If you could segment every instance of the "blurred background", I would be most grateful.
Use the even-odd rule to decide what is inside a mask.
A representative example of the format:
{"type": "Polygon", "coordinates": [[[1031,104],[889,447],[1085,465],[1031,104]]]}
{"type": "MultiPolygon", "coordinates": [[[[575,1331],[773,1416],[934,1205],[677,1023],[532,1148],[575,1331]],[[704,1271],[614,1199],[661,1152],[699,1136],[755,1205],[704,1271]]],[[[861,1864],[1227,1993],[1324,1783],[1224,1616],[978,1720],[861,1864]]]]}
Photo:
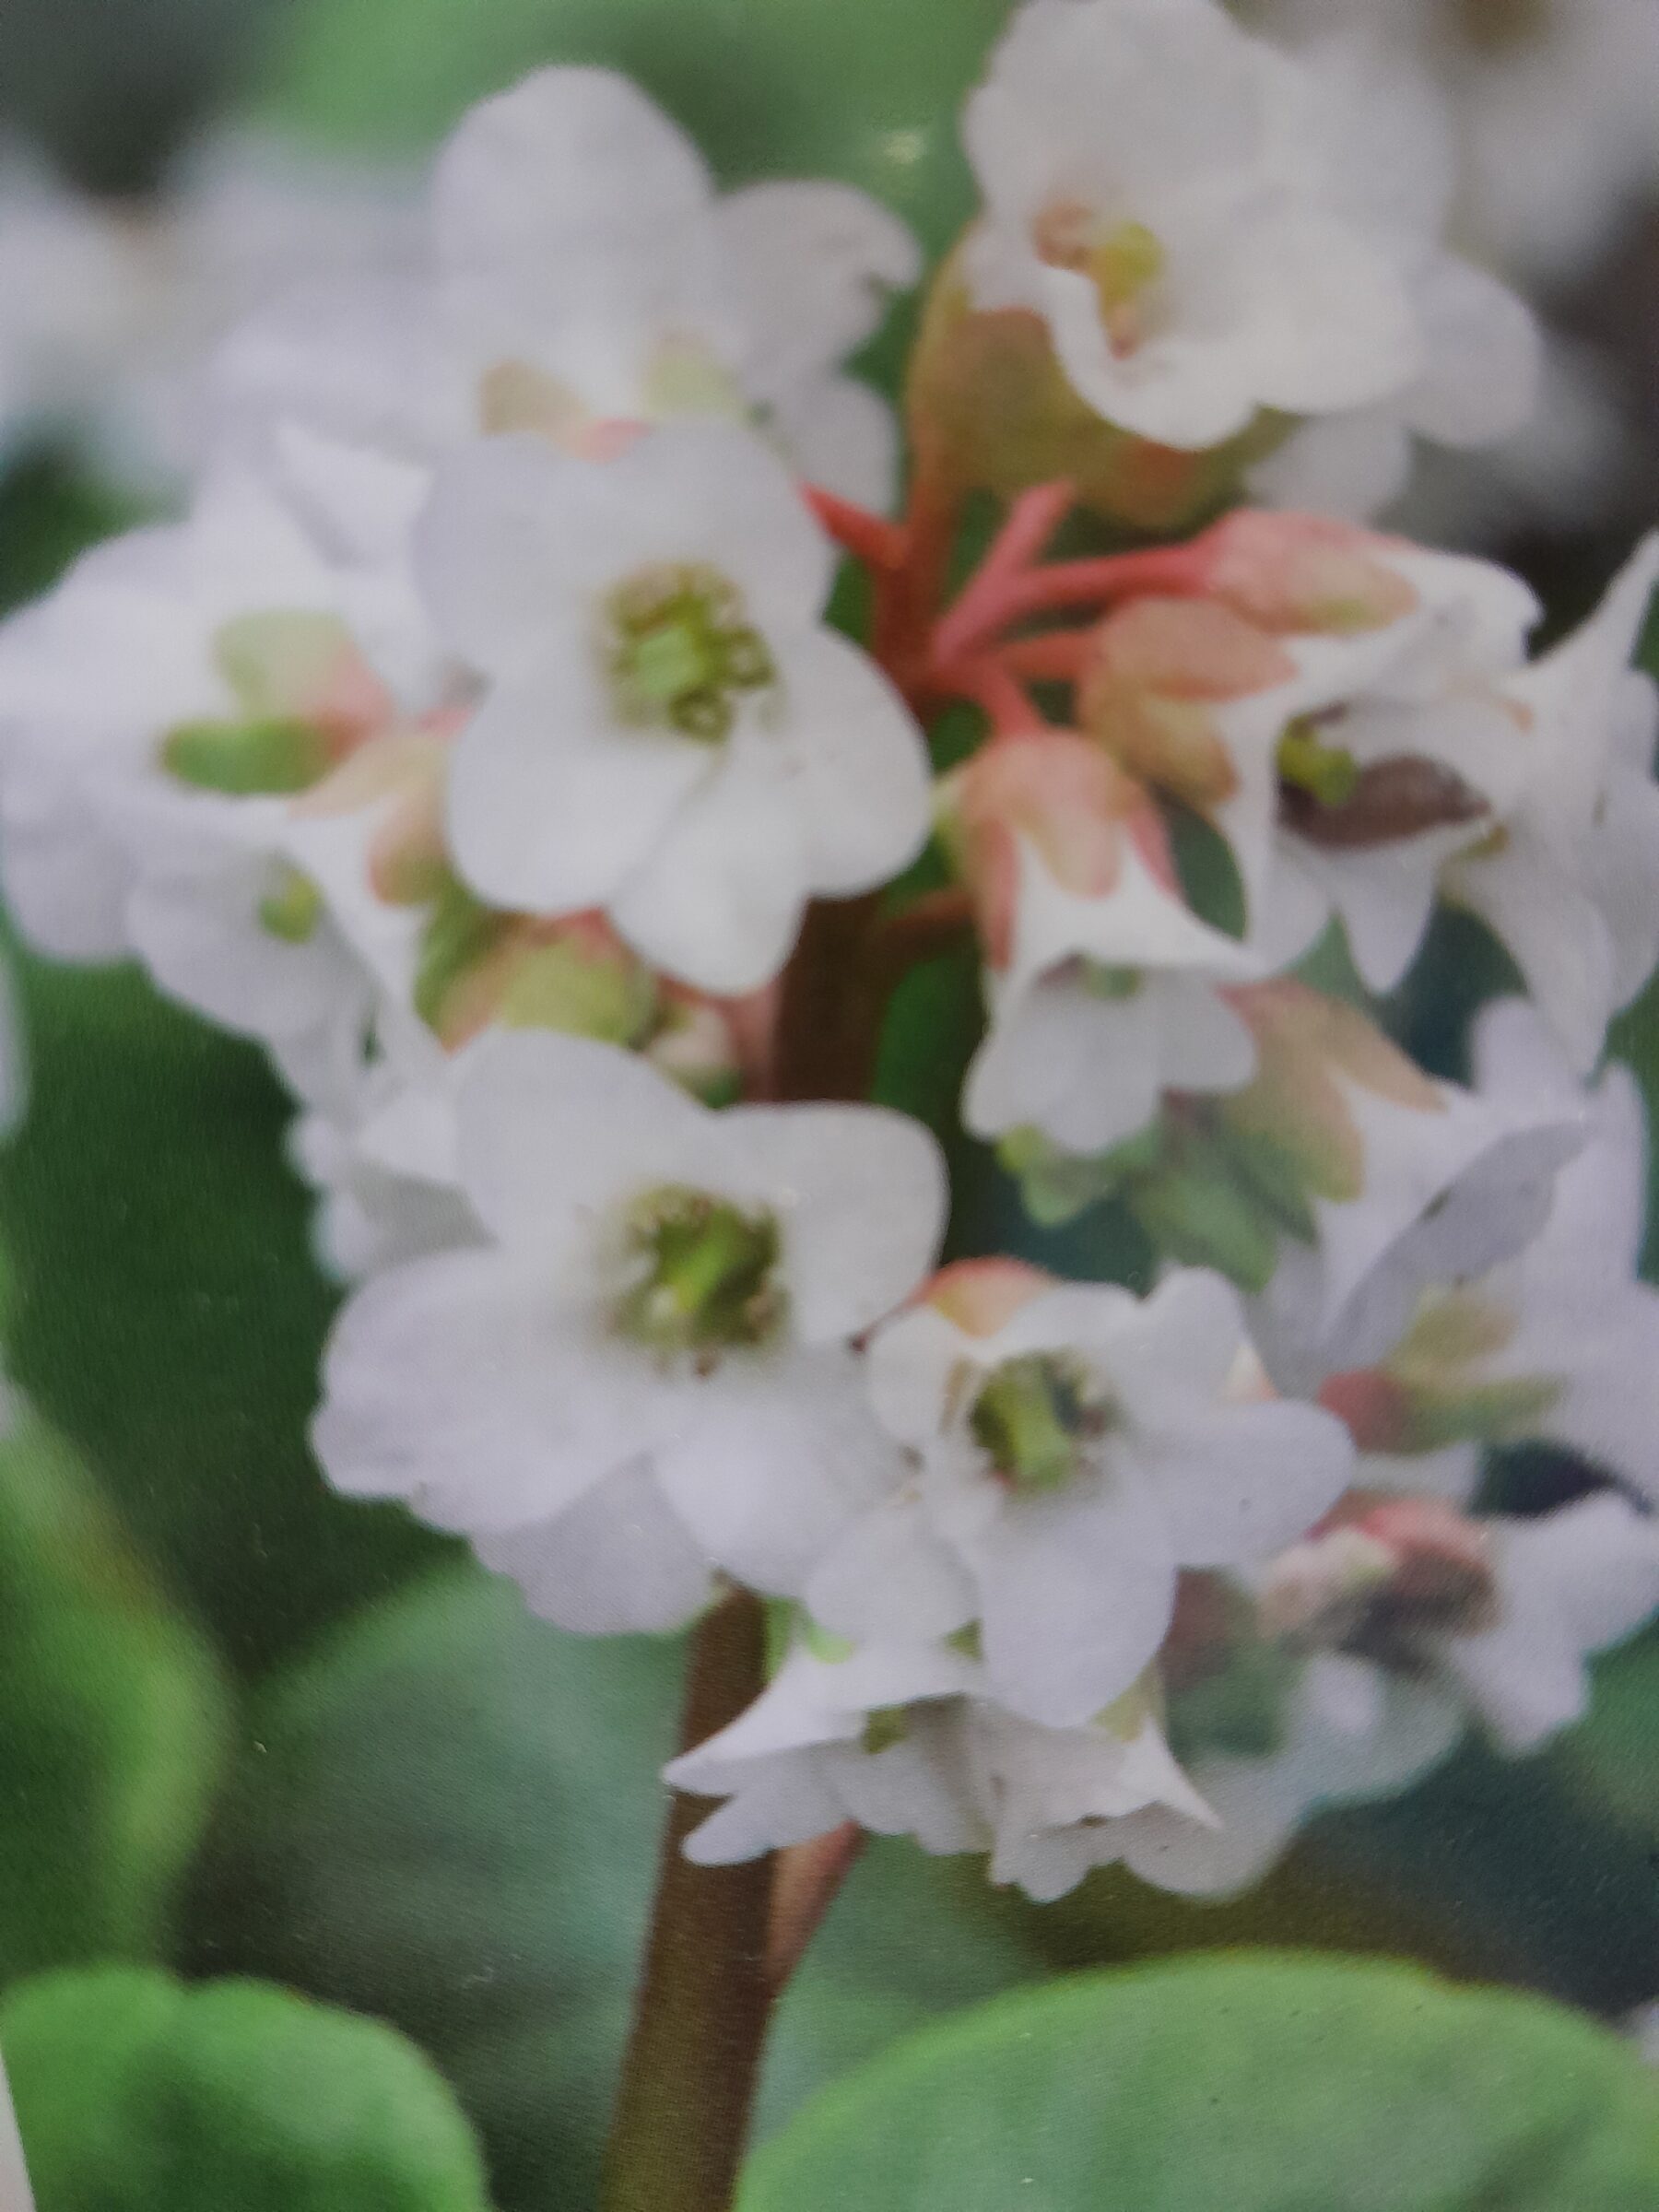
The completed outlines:
{"type": "MultiPolygon", "coordinates": [[[[676,1688],[672,1645],[578,1643],[528,1621],[516,1596],[397,1511],[347,1505],[324,1492],[302,1442],[333,1296],[311,1262],[304,1196],[283,1165],[284,1105],[257,1056],[159,1002],[133,974],[56,971],[15,948],[36,1109],[0,1162],[7,1368],[59,1441],[20,1430],[0,1484],[0,1771],[28,1778],[0,1794],[0,1982],[80,1959],[159,1959],[195,1972],[255,1972],[394,2021],[438,2059],[484,2136],[504,2212],[567,2212],[588,2202],[644,1910],[676,1688]],[[30,1683],[62,1684],[72,1644],[80,1701],[46,1729],[30,1683]]],[[[81,545],[173,501],[192,432],[188,374],[214,327],[287,273],[414,247],[420,159],[469,101],[549,58],[625,67],[698,135],[724,177],[830,172],[878,192],[939,250],[971,205],[953,117],[1007,10],[1003,0],[8,0],[0,19],[0,594],[10,606],[43,588],[81,545]]],[[[893,1847],[867,1855],[786,2006],[762,2114],[768,2126],[842,2066],[933,2013],[1065,1966],[1253,1941],[1401,1954],[1563,1996],[1615,2019],[1659,1995],[1659,1641],[1605,1665],[1593,1723],[1544,1759],[1515,1767],[1472,1750],[1402,1800],[1324,1819],[1263,1891],[1233,1906],[1192,1908],[1108,1877],[1044,1913],[991,1896],[978,1874],[893,1847]]],[[[1538,429],[1495,456],[1445,462],[1402,510],[1423,532],[1514,561],[1563,624],[1583,611],[1659,504],[1659,57],[1653,0],[1571,4],[1615,26],[1594,69],[1550,62],[1548,137],[1526,139],[1583,209],[1572,236],[1535,262],[1499,196],[1465,188],[1459,225],[1536,303],[1552,336],[1547,396],[1538,429]]],[[[1417,0],[1374,8],[1401,64],[1437,76],[1475,159],[1495,128],[1477,70],[1500,9],[1417,0]]],[[[1465,1016],[1495,979],[1468,935],[1443,932],[1395,1018],[1435,1065],[1455,1068],[1465,1016]]],[[[951,1081],[951,1026],[972,1021],[961,976],[943,975],[891,1096],[926,1112],[951,1081]]],[[[1499,1471],[1507,1496],[1538,1503],[1573,1494],[1583,1472],[1536,1453],[1499,1471]]],[[[1123,1267],[1121,1225],[1093,1223],[1059,1255],[1078,1275],[1123,1267]]],[[[1617,1038],[1655,1094],[1659,1008],[1641,1006],[1617,1038]]],[[[979,1233],[1024,1234],[988,1169],[969,1202],[979,1233]]],[[[1253,9],[1300,36],[1351,13],[1278,0],[1253,9]]],[[[868,372],[890,377],[902,328],[873,349],[868,372]]]]}

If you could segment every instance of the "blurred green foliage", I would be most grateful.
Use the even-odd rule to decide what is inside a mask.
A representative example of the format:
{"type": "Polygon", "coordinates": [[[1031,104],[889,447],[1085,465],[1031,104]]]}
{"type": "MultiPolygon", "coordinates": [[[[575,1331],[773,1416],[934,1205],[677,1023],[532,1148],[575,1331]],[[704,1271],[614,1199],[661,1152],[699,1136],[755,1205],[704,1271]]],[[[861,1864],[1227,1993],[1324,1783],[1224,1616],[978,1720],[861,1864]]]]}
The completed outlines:
{"type": "Polygon", "coordinates": [[[1004,2000],[918,2035],[825,2095],[753,2162],[738,2212],[1009,2212],[1027,2202],[1051,2212],[1190,2212],[1213,2206],[1232,2212],[1636,2212],[1659,2203],[1659,2087],[1631,2051],[1568,2014],[1504,1994],[1455,1992],[1400,1968],[1255,1955],[1079,1980],[1004,2000]]]}
{"type": "Polygon", "coordinates": [[[259,1055],[164,1004],[131,971],[69,971],[23,956],[16,960],[40,1106],[0,1159],[0,1236],[14,1270],[14,1307],[6,1356],[12,1375],[93,1460],[138,1538],[201,1611],[239,1668],[253,1671],[447,1548],[399,1511],[349,1505],[326,1491],[304,1445],[321,1346],[334,1301],[310,1259],[305,1202],[281,1155],[288,1108],[259,1055]]]}
{"type": "Polygon", "coordinates": [[[41,2212],[488,2212],[481,2161],[471,2132],[434,2068],[384,2025],[333,2012],[282,1991],[246,1982],[189,1988],[159,1973],[107,1969],[46,1976],[13,1989],[0,2006],[0,2036],[41,2212]]]}
{"type": "MultiPolygon", "coordinates": [[[[252,1713],[250,1747],[204,1872],[195,1958],[204,1970],[261,1972],[394,2021],[435,2053],[482,2130],[505,2212],[563,2212],[590,2201],[647,1912],[665,1793],[656,1771],[672,1747],[680,1646],[674,1640],[576,1640],[532,1621],[512,1587],[468,1569],[445,1573],[368,1613],[264,1690],[252,1713]]],[[[781,2013],[771,2055],[764,2116],[773,2121],[832,2075],[924,2018],[1002,1989],[1038,1969],[1037,1958],[978,1911],[953,1909],[951,1886],[908,1848],[879,1848],[856,1873],[781,2013]]]]}
{"type": "Polygon", "coordinates": [[[267,112],[286,124],[352,149],[420,150],[438,137],[471,101],[549,62],[610,65],[634,77],[693,134],[727,182],[767,174],[835,176],[876,193],[912,222],[935,253],[968,217],[969,176],[956,138],[955,113],[1010,10],[1011,0],[297,0],[278,31],[267,112]]]}
{"type": "Polygon", "coordinates": [[[166,1604],[83,1465],[39,1420],[24,1416],[0,1444],[0,1983],[44,1967],[100,1958],[157,1958],[171,1940],[174,1891],[198,1841],[229,1745],[229,1700],[206,1641],[166,1604]]]}

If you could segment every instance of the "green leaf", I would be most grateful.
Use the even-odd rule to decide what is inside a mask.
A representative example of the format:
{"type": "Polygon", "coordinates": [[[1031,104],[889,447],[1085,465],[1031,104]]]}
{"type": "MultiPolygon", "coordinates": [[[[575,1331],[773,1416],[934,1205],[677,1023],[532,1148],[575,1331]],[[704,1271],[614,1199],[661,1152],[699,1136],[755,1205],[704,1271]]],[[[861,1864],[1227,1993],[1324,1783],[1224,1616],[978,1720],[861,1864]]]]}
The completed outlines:
{"type": "Polygon", "coordinates": [[[334,1301],[310,1255],[307,1197],[282,1162],[289,1107],[258,1053],[164,1003],[129,971],[78,971],[16,956],[39,1107],[0,1158],[0,1234],[16,1277],[7,1362],[38,1407],[84,1450],[135,1533],[243,1666],[253,1671],[451,1548],[394,1507],[363,1507],[328,1492],[304,1445],[304,1426],[316,1401],[318,1359],[334,1301]]]}
{"type": "Polygon", "coordinates": [[[223,1982],[190,1988],[159,1973],[107,1969],[47,1976],[16,1989],[0,2008],[0,2035],[41,2212],[488,2212],[485,2182],[477,2145],[442,2079],[394,2030],[255,1983],[223,1982]]]}
{"type": "MultiPolygon", "coordinates": [[[[680,1650],[672,1641],[571,1638],[529,1618],[512,1589],[472,1571],[444,1575],[376,1610],[272,1688],[254,1712],[247,1768],[210,1864],[201,1924],[201,1963],[265,1974],[393,2020],[436,2055],[484,2136],[505,2206],[571,2212],[590,2202],[643,1936],[665,1795],[657,1774],[674,1742],[680,1650]]],[[[938,2010],[984,1995],[1035,1970],[1030,1956],[987,1918],[954,1905],[951,1873],[897,1845],[875,1851],[856,1870],[782,2012],[764,2100],[770,2123],[841,2069],[938,2010]]]]}
{"type": "Polygon", "coordinates": [[[1079,1980],[1006,1999],[917,2035],[822,2097],[752,2163],[738,2212],[1647,2212],[1659,2199],[1659,2087],[1630,2050],[1574,2015],[1526,1997],[1455,1989],[1399,1966],[1246,1955],[1079,1980]]]}
{"type": "Polygon", "coordinates": [[[225,1693],[204,1641],[163,1604],[85,1470],[40,1421],[28,1417],[0,1445],[0,1980],[100,1956],[154,1957],[167,1939],[177,1882],[197,1844],[226,1747],[225,1693]]]}
{"type": "Polygon", "coordinates": [[[1010,11],[1010,0],[724,0],[718,9],[695,0],[300,0],[276,54],[270,106],[275,117],[349,147],[420,148],[450,126],[467,103],[547,62],[606,65],[629,74],[693,133],[724,177],[734,181],[763,174],[837,176],[876,193],[918,226],[936,252],[966,219],[972,199],[956,135],[956,111],[1010,11]]]}

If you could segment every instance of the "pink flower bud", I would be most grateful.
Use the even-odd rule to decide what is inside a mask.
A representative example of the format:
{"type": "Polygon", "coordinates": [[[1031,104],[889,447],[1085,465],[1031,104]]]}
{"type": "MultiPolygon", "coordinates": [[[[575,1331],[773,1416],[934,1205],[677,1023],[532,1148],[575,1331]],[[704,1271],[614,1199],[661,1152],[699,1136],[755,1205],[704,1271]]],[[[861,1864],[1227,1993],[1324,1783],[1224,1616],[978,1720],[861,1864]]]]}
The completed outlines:
{"type": "Polygon", "coordinates": [[[1324,516],[1243,510],[1224,518],[1200,540],[1211,561],[1209,587],[1216,597],[1262,629],[1279,635],[1312,632],[1344,635],[1382,629],[1409,614],[1418,603],[1416,589],[1386,558],[1394,542],[1379,534],[1324,516]]]}
{"type": "Polygon", "coordinates": [[[1131,602],[1114,612],[1096,629],[1078,696],[1080,721],[1126,771],[1207,814],[1227,802],[1239,789],[1238,768],[1216,717],[1216,706],[1277,687],[1295,677],[1295,663],[1266,632],[1218,600],[1147,598],[1131,602]]]}
{"type": "Polygon", "coordinates": [[[1055,732],[996,739],[951,778],[945,794],[944,832],[972,897],[988,959],[999,969],[1009,964],[1019,890],[1021,848],[1032,853],[1057,883],[1081,898],[1103,898],[1116,887],[1126,850],[1133,848],[1160,883],[1176,891],[1176,878],[1163,822],[1148,794],[1098,747],[1074,732],[1055,732]]]}
{"type": "Polygon", "coordinates": [[[935,1274],[912,1302],[931,1305],[965,1334],[978,1337],[992,1338],[1033,1299],[1054,1288],[1054,1278],[1040,1269],[1013,1258],[994,1257],[954,1262],[935,1274]]]}

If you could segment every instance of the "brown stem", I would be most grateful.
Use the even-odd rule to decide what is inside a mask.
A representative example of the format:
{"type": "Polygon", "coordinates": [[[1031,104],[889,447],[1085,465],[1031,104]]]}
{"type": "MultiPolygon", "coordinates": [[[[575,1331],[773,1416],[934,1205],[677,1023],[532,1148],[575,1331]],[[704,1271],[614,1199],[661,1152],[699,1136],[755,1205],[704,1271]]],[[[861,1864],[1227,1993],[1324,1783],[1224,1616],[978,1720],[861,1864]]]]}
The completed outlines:
{"type": "Polygon", "coordinates": [[[886,995],[872,990],[865,955],[877,917],[877,900],[873,895],[851,900],[816,902],[808,911],[799,943],[784,977],[775,1040],[771,1095],[780,1101],[833,1100],[862,1101],[868,1098],[886,995]]]}
{"type": "Polygon", "coordinates": [[[771,1989],[780,1994],[785,1988],[863,1848],[865,1833],[855,1822],[848,1822],[824,1835],[778,1853],[767,1958],[767,1977],[771,1989]]]}
{"type": "MultiPolygon", "coordinates": [[[[742,2158],[773,1988],[767,1971],[774,1867],[771,1857],[737,1865],[699,1866],[683,1856],[683,1841],[712,1808],[706,1801],[677,1794],[671,1806],[663,1841],[652,1927],[613,2125],[601,2197],[602,2212],[729,2212],[742,2158]]],[[[692,1645],[681,1733],[682,1747],[694,1747],[730,1724],[761,1691],[764,1678],[764,1613],[757,1598],[736,1591],[705,1618],[692,1645]]]]}

